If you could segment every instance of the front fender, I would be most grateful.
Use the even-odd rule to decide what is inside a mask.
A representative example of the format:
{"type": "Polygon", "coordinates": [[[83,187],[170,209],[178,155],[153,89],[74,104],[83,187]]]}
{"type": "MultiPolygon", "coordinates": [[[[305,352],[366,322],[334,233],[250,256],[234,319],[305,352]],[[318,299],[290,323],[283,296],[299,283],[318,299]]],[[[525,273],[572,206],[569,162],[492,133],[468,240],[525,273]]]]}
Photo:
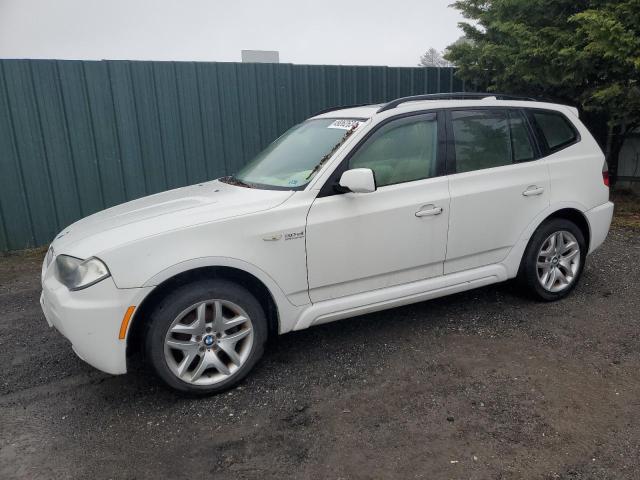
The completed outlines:
{"type": "Polygon", "coordinates": [[[260,268],[250,263],[237,258],[225,257],[201,257],[184,261],[173,265],[156,274],[144,283],[144,287],[155,287],[175,276],[196,269],[206,267],[226,267],[238,269],[250,274],[262,282],[269,291],[276,304],[278,311],[280,327],[280,333],[284,333],[292,329],[302,308],[293,304],[272,277],[260,268]]]}

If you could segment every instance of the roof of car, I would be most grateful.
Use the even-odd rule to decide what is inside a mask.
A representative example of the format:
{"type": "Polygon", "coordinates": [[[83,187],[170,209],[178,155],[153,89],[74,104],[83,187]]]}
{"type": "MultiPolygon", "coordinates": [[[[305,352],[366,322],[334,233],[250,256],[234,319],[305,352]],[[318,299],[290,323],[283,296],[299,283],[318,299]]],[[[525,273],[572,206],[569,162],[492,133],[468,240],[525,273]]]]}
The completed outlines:
{"type": "Polygon", "coordinates": [[[359,118],[368,119],[379,113],[389,115],[417,110],[462,107],[505,106],[527,108],[539,108],[563,111],[578,116],[578,110],[574,107],[555,103],[545,102],[523,97],[512,97],[488,94],[484,96],[456,99],[441,98],[435,94],[433,99],[424,99],[430,95],[401,98],[385,104],[362,105],[358,106],[331,109],[317,114],[312,118],[359,118]]]}
{"type": "Polygon", "coordinates": [[[367,118],[365,119],[371,118],[382,105],[383,104],[373,104],[371,105],[342,108],[333,110],[316,115],[312,118],[367,118]]]}

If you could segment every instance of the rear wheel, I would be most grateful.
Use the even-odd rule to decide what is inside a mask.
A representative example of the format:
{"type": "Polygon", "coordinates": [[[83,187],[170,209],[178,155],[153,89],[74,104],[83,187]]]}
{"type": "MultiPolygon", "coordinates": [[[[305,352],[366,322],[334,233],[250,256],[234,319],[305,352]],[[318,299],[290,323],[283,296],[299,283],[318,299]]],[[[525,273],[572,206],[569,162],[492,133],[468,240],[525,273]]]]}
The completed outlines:
{"type": "Polygon", "coordinates": [[[173,292],[157,305],[151,314],[151,322],[146,338],[146,352],[152,366],[160,378],[170,387],[188,393],[205,395],[219,392],[234,386],[244,378],[262,355],[267,337],[267,324],[264,312],[259,302],[251,293],[241,286],[225,280],[216,279],[202,281],[186,285],[173,292]]]}
{"type": "Polygon", "coordinates": [[[586,256],[586,242],[580,229],[571,221],[564,219],[553,219],[540,226],[533,235],[525,252],[519,274],[519,280],[536,298],[546,301],[553,301],[563,298],[569,294],[575,287],[582,273],[586,256]]]}

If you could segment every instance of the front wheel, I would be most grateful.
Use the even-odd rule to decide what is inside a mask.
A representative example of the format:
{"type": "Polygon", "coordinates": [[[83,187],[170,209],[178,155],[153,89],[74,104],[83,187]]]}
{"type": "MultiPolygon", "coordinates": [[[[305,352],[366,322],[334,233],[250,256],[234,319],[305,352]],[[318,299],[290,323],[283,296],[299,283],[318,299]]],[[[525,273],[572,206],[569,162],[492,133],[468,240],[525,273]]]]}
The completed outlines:
{"type": "Polygon", "coordinates": [[[151,322],[146,338],[146,352],[152,366],[160,378],[171,388],[184,392],[199,395],[216,393],[233,387],[243,379],[262,355],[267,337],[267,324],[264,312],[259,302],[251,293],[241,286],[226,280],[214,279],[185,285],[173,292],[157,305],[151,314],[151,322]]]}
{"type": "Polygon", "coordinates": [[[520,283],[525,286],[530,293],[540,300],[553,301],[566,297],[575,287],[582,273],[587,251],[586,242],[580,229],[571,221],[564,219],[552,219],[539,227],[531,238],[524,255],[519,274],[520,283]]]}

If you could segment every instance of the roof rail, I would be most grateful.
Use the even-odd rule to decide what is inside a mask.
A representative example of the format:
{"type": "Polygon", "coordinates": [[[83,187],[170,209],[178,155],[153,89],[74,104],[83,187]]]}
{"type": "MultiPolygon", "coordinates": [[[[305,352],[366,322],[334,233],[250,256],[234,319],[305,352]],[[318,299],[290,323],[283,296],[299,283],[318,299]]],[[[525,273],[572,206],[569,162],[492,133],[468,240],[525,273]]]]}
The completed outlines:
{"type": "Polygon", "coordinates": [[[512,100],[537,101],[535,98],[508,94],[485,92],[452,92],[450,93],[444,93],[417,95],[399,98],[391,101],[385,104],[378,109],[376,113],[380,113],[394,108],[403,103],[414,101],[429,100],[452,100],[481,99],[489,97],[494,97],[499,100],[512,100]]]}

